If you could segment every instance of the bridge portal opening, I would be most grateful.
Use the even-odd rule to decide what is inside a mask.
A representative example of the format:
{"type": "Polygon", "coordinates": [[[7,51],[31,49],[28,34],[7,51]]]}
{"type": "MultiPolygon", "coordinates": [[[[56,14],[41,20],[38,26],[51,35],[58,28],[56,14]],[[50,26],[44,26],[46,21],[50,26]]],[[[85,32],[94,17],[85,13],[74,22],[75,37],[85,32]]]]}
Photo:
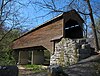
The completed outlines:
{"type": "Polygon", "coordinates": [[[65,35],[64,33],[65,37],[65,38],[69,38],[73,39],[82,38],[83,36],[82,26],[79,25],[77,21],[71,19],[69,20],[65,23],[64,31],[65,29],[65,35]]]}

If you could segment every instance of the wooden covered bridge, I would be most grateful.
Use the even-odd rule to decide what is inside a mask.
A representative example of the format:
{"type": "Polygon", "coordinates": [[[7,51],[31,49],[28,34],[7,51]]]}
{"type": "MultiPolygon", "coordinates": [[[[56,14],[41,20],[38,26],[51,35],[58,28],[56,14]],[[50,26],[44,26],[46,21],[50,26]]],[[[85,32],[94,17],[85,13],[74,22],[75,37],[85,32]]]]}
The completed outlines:
{"type": "Polygon", "coordinates": [[[57,42],[61,40],[61,38],[71,38],[73,39],[78,38],[82,38],[83,36],[83,22],[84,22],[82,18],[80,16],[75,10],[71,10],[71,11],[66,12],[46,22],[26,33],[15,40],[14,39],[13,46],[14,47],[12,47],[16,54],[16,59],[19,64],[28,64],[29,55],[29,51],[31,51],[31,64],[43,64],[45,59],[44,56],[44,50],[49,50],[50,54],[54,54],[53,53],[55,46],[55,42],[57,42]]]}

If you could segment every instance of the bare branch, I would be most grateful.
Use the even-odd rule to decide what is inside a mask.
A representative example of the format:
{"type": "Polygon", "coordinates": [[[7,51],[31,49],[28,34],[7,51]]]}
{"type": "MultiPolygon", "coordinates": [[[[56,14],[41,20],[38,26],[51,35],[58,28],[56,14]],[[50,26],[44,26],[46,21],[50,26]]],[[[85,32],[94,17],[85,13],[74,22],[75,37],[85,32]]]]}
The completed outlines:
{"type": "Polygon", "coordinates": [[[72,0],[69,4],[68,6],[71,7],[72,3],[76,0],[72,0]]]}
{"type": "Polygon", "coordinates": [[[87,14],[82,12],[78,10],[77,12],[79,12],[81,14],[86,15],[90,15],[90,13],[87,14]]]}
{"type": "Polygon", "coordinates": [[[10,30],[5,34],[4,34],[0,40],[1,41],[5,38],[7,34],[9,34],[12,30],[14,26],[12,26],[10,30]]]}
{"type": "Polygon", "coordinates": [[[54,7],[55,10],[56,8],[56,4],[55,6],[54,0],[51,0],[54,7]]]}
{"type": "Polygon", "coordinates": [[[44,15],[33,18],[34,19],[44,17],[52,13],[54,11],[50,11],[50,12],[44,15]]]}
{"type": "Polygon", "coordinates": [[[100,35],[100,31],[98,30],[97,31],[100,35]]]}

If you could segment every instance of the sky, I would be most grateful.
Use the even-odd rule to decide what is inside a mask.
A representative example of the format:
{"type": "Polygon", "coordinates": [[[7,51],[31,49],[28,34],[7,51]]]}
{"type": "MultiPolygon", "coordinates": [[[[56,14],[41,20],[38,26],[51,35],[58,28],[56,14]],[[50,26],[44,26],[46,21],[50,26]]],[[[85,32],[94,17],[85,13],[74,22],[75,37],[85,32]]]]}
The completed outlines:
{"type": "MultiPolygon", "coordinates": [[[[36,27],[41,24],[42,24],[47,21],[60,14],[62,13],[60,12],[53,12],[49,14],[48,14],[51,10],[44,7],[44,9],[41,5],[37,4],[33,4],[36,2],[40,2],[44,4],[44,1],[49,2],[47,3],[51,3],[51,0],[21,0],[22,1],[17,0],[19,1],[16,1],[21,3],[19,4],[20,3],[16,4],[16,7],[22,6],[22,8],[20,10],[21,16],[27,18],[28,16],[28,22],[27,20],[28,24],[29,25],[25,25],[28,26],[26,28],[30,30],[34,28],[35,27],[36,27]],[[26,6],[23,6],[24,5],[26,6]],[[46,15],[47,14],[49,15],[46,15]]],[[[64,7],[66,3],[64,2],[67,0],[54,0],[55,2],[56,8],[62,10],[63,10],[62,7],[64,7]]]]}
{"type": "MultiPolygon", "coordinates": [[[[54,17],[58,15],[59,14],[61,13],[58,12],[54,13],[54,12],[50,14],[43,17],[39,17],[45,15],[46,14],[51,11],[52,10],[50,10],[46,8],[41,8],[43,7],[36,5],[38,4],[30,3],[28,7],[27,5],[27,8],[23,10],[27,12],[24,13],[29,16],[31,20],[30,21],[32,20],[32,26],[31,24],[29,28],[31,28],[29,29],[36,27],[41,24],[48,20],[49,20],[54,17]]],[[[54,0],[55,2],[54,1],[56,8],[56,9],[65,10],[65,11],[69,11],[70,9],[65,6],[68,5],[70,2],[71,1],[73,0],[54,0]]],[[[98,13],[99,17],[100,15],[99,16],[100,11],[97,10],[100,10],[100,8],[95,8],[95,6],[99,6],[100,4],[100,0],[90,0],[92,5],[93,11],[94,12],[98,13]]],[[[83,1],[81,0],[80,3],[77,2],[78,5],[79,3],[79,9],[83,9],[87,7],[88,8],[86,5],[85,7],[83,6],[87,4],[85,2],[85,0],[83,4],[83,1]]],[[[33,0],[31,1],[36,2],[34,1],[44,3],[44,1],[48,2],[49,3],[52,1],[50,0],[33,0]]],[[[88,24],[90,24],[90,19],[88,19],[88,24]]],[[[95,18],[99,18],[95,15],[94,16],[95,18]]],[[[81,13],[80,15],[82,16],[81,13]]]]}
{"type": "MultiPolygon", "coordinates": [[[[12,7],[14,11],[15,10],[20,9],[18,10],[18,14],[15,14],[19,17],[16,19],[19,19],[19,21],[26,19],[26,21],[22,22],[22,24],[20,25],[24,26],[24,29],[28,29],[29,30],[33,29],[33,28],[38,26],[38,25],[42,24],[46,21],[49,20],[54,17],[61,13],[62,12],[53,12],[49,14],[48,13],[52,10],[45,8],[47,7],[43,7],[43,5],[45,1],[46,3],[51,5],[52,3],[51,1],[53,0],[14,0],[12,1],[17,1],[12,3],[12,5],[15,7],[12,7]],[[39,3],[34,3],[36,2],[41,2],[39,3]],[[43,4],[39,4],[42,3],[43,3],[43,4]],[[46,15],[47,14],[49,15],[46,15]]],[[[57,8],[55,9],[67,11],[71,9],[66,7],[66,5],[69,5],[69,2],[73,0],[54,0],[55,6],[57,8]]],[[[99,6],[100,4],[100,0],[90,0],[92,5],[93,11],[95,10],[96,14],[97,12],[99,16],[100,11],[97,10],[100,10],[100,8],[95,8],[95,6],[99,6]]],[[[78,1],[77,3],[79,7],[77,8],[82,9],[84,9],[86,7],[85,4],[86,6],[85,2],[84,2],[81,0],[80,0],[80,4],[78,1]]],[[[11,22],[9,21],[8,20],[6,25],[10,26],[12,24],[10,24],[11,22]]],[[[73,8],[74,8],[76,7],[74,4],[73,8]]],[[[88,24],[90,20],[88,18],[88,24]]],[[[1,0],[0,0],[0,4],[1,4],[1,0]]],[[[93,17],[97,18],[96,16],[93,17]]],[[[8,16],[11,17],[13,16],[8,16]]],[[[86,11],[87,13],[87,10],[86,11]]]]}
{"type": "MultiPolygon", "coordinates": [[[[48,14],[51,11],[47,9],[34,4],[35,4],[31,3],[27,7],[25,7],[25,9],[23,9],[24,12],[23,12],[23,16],[26,16],[29,17],[30,20],[32,25],[29,25],[30,30],[32,27],[34,28],[34,27],[37,27],[38,25],[43,24],[45,21],[50,20],[52,18],[58,15],[58,14],[61,14],[59,12],[58,13],[51,13],[51,14],[48,14]],[[46,14],[48,14],[47,16],[46,14]],[[45,15],[45,16],[44,15],[45,15]]],[[[27,0],[26,0],[26,3],[27,3],[27,0]]],[[[34,1],[35,2],[35,0],[34,1]]],[[[59,6],[59,7],[61,7],[59,6]]],[[[37,0],[36,0],[37,1],[37,0]]],[[[40,1],[40,0],[39,1],[40,1]]],[[[47,0],[46,0],[47,1],[47,0]]],[[[42,2],[42,1],[41,1],[42,2]]],[[[63,3],[62,3],[63,4],[63,3]]],[[[58,6],[58,5],[57,6],[58,6]]]]}

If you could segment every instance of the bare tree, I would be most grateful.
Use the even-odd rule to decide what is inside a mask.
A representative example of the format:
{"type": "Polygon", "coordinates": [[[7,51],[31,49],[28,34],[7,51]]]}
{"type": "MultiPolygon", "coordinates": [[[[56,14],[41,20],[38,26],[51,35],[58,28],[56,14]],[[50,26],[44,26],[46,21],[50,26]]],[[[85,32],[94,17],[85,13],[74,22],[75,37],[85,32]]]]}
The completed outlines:
{"type": "Polygon", "coordinates": [[[95,25],[93,14],[90,2],[90,0],[84,0],[87,2],[88,8],[90,13],[89,14],[91,21],[92,24],[91,24],[93,32],[94,37],[95,47],[96,51],[100,50],[99,49],[99,47],[97,35],[95,25]]]}
{"type": "Polygon", "coordinates": [[[6,26],[10,27],[6,33],[1,37],[0,36],[0,40],[1,42],[3,38],[4,40],[4,37],[8,34],[9,34],[10,31],[13,31],[11,30],[16,28],[17,29],[22,29],[20,28],[25,27],[24,24],[25,23],[27,22],[28,18],[28,17],[21,16],[21,10],[24,6],[25,8],[25,5],[16,0],[1,0],[0,9],[0,27],[1,29],[0,30],[4,28],[2,27],[7,28],[4,26],[6,26]]]}

